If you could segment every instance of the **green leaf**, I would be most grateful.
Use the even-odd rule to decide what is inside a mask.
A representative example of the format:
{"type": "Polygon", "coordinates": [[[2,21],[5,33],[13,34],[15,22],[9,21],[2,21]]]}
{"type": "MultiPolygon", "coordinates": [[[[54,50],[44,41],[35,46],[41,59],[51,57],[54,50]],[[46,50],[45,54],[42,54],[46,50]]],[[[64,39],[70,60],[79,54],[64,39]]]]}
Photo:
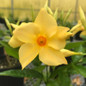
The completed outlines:
{"type": "Polygon", "coordinates": [[[86,67],[85,67],[81,65],[73,65],[74,69],[80,74],[86,78],[86,67]]]}
{"type": "Polygon", "coordinates": [[[43,77],[42,74],[34,70],[25,69],[23,70],[15,69],[17,70],[9,70],[2,72],[0,72],[0,76],[6,76],[19,77],[25,77],[32,78],[30,77],[37,78],[42,78],[43,77]]]}
{"type": "Polygon", "coordinates": [[[59,84],[59,86],[70,86],[71,81],[70,80],[70,76],[69,76],[67,71],[60,71],[58,75],[57,81],[59,84]]]}
{"type": "Polygon", "coordinates": [[[41,79],[38,79],[34,84],[33,86],[40,86],[41,83],[41,79]]]}
{"type": "Polygon", "coordinates": [[[64,18],[64,11],[62,10],[60,14],[60,19],[63,20],[64,18]]]}
{"type": "Polygon", "coordinates": [[[82,37],[85,41],[86,40],[86,36],[85,35],[81,35],[81,39],[82,37]]]}
{"type": "MultiPolygon", "coordinates": [[[[75,63],[79,62],[80,59],[84,57],[81,55],[74,55],[76,56],[72,56],[72,61],[75,63]]],[[[82,45],[78,45],[80,46],[76,47],[74,51],[77,52],[85,52],[84,47],[82,45]]]]}
{"type": "Polygon", "coordinates": [[[81,45],[86,43],[86,41],[80,41],[78,42],[71,42],[66,45],[65,49],[72,49],[77,47],[81,45]]]}
{"type": "Polygon", "coordinates": [[[67,70],[67,66],[63,66],[59,67],[55,70],[52,72],[50,77],[53,78],[54,78],[59,74],[57,73],[61,71],[65,70],[63,71],[67,70]]]}
{"type": "Polygon", "coordinates": [[[64,24],[66,22],[69,17],[71,13],[72,9],[70,9],[67,13],[65,17],[64,18],[64,24]]]}
{"type": "Polygon", "coordinates": [[[52,73],[51,78],[56,79],[59,85],[60,86],[70,86],[70,82],[69,69],[71,66],[67,65],[68,66],[63,66],[59,67],[52,73]]]}
{"type": "Polygon", "coordinates": [[[0,32],[0,38],[4,36],[4,33],[1,29],[0,32]]]}
{"type": "Polygon", "coordinates": [[[57,80],[49,80],[47,84],[47,86],[61,86],[59,85],[57,80]]]}
{"type": "Polygon", "coordinates": [[[40,66],[41,65],[41,61],[39,59],[39,55],[37,55],[37,56],[32,62],[33,65],[36,66],[40,66]]]}
{"type": "Polygon", "coordinates": [[[35,15],[34,10],[31,4],[31,11],[32,21],[33,23],[35,19],[35,15]]]}
{"type": "Polygon", "coordinates": [[[1,41],[0,40],[0,44],[4,47],[6,52],[9,56],[13,56],[13,57],[18,59],[19,58],[18,53],[18,49],[17,48],[13,48],[9,46],[7,42],[1,41]]]}
{"type": "Polygon", "coordinates": [[[39,72],[42,72],[43,70],[46,66],[45,65],[41,65],[36,67],[33,69],[39,72]]]}
{"type": "Polygon", "coordinates": [[[82,60],[80,61],[82,64],[86,64],[86,57],[82,58],[84,59],[80,59],[82,60]]]}

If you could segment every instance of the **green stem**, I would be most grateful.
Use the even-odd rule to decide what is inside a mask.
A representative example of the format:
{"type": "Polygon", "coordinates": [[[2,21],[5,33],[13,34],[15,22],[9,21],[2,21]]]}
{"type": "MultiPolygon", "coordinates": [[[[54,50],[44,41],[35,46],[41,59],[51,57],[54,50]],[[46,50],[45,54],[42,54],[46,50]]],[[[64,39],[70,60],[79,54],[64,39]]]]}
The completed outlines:
{"type": "Polygon", "coordinates": [[[48,66],[46,66],[46,84],[48,81],[48,66]]]}

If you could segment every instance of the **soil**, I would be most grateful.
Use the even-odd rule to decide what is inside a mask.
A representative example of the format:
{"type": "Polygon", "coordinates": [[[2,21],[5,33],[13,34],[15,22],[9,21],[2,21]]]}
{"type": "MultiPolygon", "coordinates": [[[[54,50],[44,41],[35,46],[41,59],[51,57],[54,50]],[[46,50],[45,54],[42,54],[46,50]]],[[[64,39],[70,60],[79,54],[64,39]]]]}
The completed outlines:
{"type": "Polygon", "coordinates": [[[7,69],[19,66],[20,65],[17,59],[16,59],[12,57],[7,57],[3,59],[0,59],[0,69],[7,69]]]}

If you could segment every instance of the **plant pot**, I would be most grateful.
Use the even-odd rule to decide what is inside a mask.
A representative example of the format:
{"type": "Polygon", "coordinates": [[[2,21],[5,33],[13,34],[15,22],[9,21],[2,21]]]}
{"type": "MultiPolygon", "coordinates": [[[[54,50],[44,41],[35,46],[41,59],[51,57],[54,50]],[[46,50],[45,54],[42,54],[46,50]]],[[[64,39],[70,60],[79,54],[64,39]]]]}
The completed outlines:
{"type": "MultiPolygon", "coordinates": [[[[0,49],[0,72],[2,72],[8,70],[17,69],[21,69],[21,67],[18,61],[17,60],[17,59],[10,57],[9,57],[6,55],[5,55],[3,47],[1,48],[0,49]]],[[[24,86],[24,78],[20,78],[7,76],[0,76],[0,86],[24,86]]]]}
{"type": "MultiPolygon", "coordinates": [[[[24,86],[24,78],[20,78],[7,76],[0,76],[0,86],[24,86]]],[[[12,69],[20,69],[22,67],[12,67],[14,68],[1,69],[0,68],[0,72],[1,72],[12,69]]]]}

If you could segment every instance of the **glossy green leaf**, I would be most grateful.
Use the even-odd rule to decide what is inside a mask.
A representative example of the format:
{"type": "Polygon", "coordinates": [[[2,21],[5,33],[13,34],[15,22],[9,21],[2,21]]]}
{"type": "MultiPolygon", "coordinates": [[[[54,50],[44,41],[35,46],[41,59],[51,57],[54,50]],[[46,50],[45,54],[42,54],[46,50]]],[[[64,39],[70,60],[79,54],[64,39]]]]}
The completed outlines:
{"type": "Polygon", "coordinates": [[[57,67],[57,69],[52,72],[50,77],[53,78],[55,78],[58,74],[59,72],[64,70],[65,72],[67,70],[67,66],[60,66],[62,67],[57,67]]]}
{"type": "Polygon", "coordinates": [[[35,18],[34,8],[33,8],[31,4],[31,10],[32,22],[34,22],[35,18]]]}
{"type": "Polygon", "coordinates": [[[39,72],[42,72],[43,70],[46,66],[45,65],[41,65],[36,67],[33,69],[39,72]]]}
{"type": "Polygon", "coordinates": [[[81,34],[81,38],[84,38],[82,39],[86,40],[86,36],[82,35],[81,34]]]}
{"type": "Polygon", "coordinates": [[[61,86],[59,85],[57,80],[49,80],[47,84],[47,86],[61,86]]]}
{"type": "Polygon", "coordinates": [[[70,80],[70,76],[69,76],[67,71],[60,71],[58,75],[57,82],[58,80],[59,86],[70,86],[71,82],[70,80]]]}
{"type": "Polygon", "coordinates": [[[39,59],[39,55],[37,55],[37,56],[32,62],[33,65],[36,66],[40,66],[41,65],[41,61],[39,59]]]}
{"type": "Polygon", "coordinates": [[[40,86],[41,83],[41,79],[37,79],[34,84],[33,86],[40,86]]]}
{"type": "MultiPolygon", "coordinates": [[[[79,62],[80,59],[84,57],[81,55],[74,55],[76,56],[72,56],[72,61],[75,63],[79,62]]],[[[84,54],[85,51],[83,46],[81,45],[77,47],[73,50],[76,52],[83,52],[84,54]]]]}
{"type": "Polygon", "coordinates": [[[2,72],[0,72],[0,76],[6,76],[19,77],[26,77],[31,78],[29,77],[38,78],[42,78],[43,77],[42,74],[34,70],[25,69],[23,70],[15,69],[17,70],[9,70],[2,72]]]}
{"type": "Polygon", "coordinates": [[[81,59],[80,63],[81,61],[81,64],[86,64],[86,57],[82,58],[84,59],[81,59]]]}
{"type": "Polygon", "coordinates": [[[72,42],[68,43],[67,44],[65,48],[66,49],[73,49],[81,45],[86,43],[86,41],[80,41],[76,42],[72,42]]]}
{"type": "Polygon", "coordinates": [[[86,78],[86,67],[85,67],[81,65],[73,65],[74,69],[80,74],[86,78]]]}
{"type": "Polygon", "coordinates": [[[10,47],[7,42],[1,41],[0,40],[0,44],[4,47],[6,52],[9,56],[13,56],[13,57],[18,59],[19,58],[18,53],[18,49],[10,47]]]}

